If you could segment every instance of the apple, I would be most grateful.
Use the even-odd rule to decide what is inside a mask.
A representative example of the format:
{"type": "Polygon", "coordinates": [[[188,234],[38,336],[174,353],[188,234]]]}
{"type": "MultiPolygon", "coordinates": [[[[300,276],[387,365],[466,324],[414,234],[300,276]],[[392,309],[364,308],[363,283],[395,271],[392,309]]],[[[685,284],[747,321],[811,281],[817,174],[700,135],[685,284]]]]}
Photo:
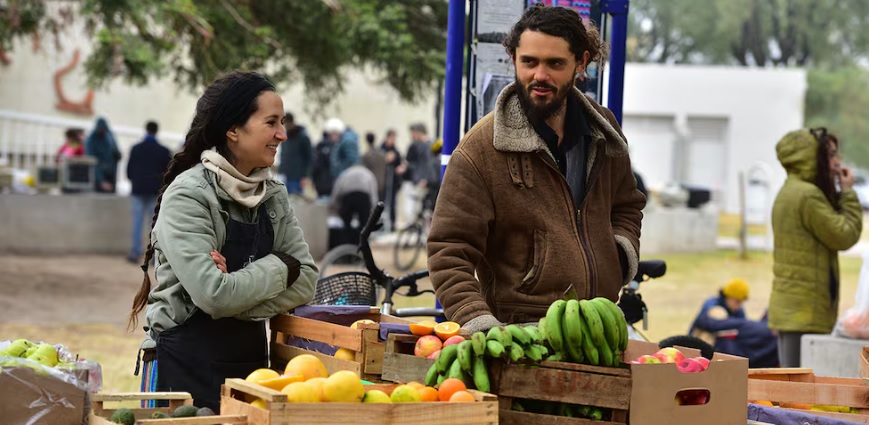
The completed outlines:
{"type": "Polygon", "coordinates": [[[705,368],[702,363],[694,358],[685,358],[677,363],[677,368],[680,372],[685,373],[695,373],[704,372],[705,368]]]}
{"type": "Polygon", "coordinates": [[[709,359],[701,356],[699,357],[695,357],[694,359],[702,364],[705,371],[707,369],[710,363],[709,359]]]}
{"type": "Polygon", "coordinates": [[[667,360],[662,359],[663,363],[678,363],[682,361],[685,357],[678,349],[671,347],[666,347],[661,349],[654,354],[660,354],[666,356],[667,360]]]}
{"type": "Polygon", "coordinates": [[[437,359],[438,356],[441,351],[442,350],[437,350],[426,357],[426,358],[431,359],[437,359]]]}
{"type": "Polygon", "coordinates": [[[58,361],[58,356],[57,351],[52,345],[45,343],[36,345],[34,352],[27,357],[28,359],[36,361],[48,367],[53,367],[57,365],[58,361]]]}
{"type": "Polygon", "coordinates": [[[660,359],[652,355],[643,355],[639,357],[634,361],[638,364],[658,364],[662,363],[660,359]]]}
{"type": "Polygon", "coordinates": [[[418,357],[427,357],[431,354],[438,350],[442,349],[443,344],[438,336],[432,335],[426,335],[428,336],[423,336],[418,339],[415,345],[414,354],[418,357]]]}
{"type": "Polygon", "coordinates": [[[19,339],[14,341],[5,349],[5,354],[11,357],[23,357],[28,349],[37,345],[25,339],[19,339]]]}
{"type": "Polygon", "coordinates": [[[443,342],[443,346],[445,347],[449,345],[461,343],[461,342],[465,341],[465,338],[461,336],[456,335],[451,337],[450,337],[443,342]]]}

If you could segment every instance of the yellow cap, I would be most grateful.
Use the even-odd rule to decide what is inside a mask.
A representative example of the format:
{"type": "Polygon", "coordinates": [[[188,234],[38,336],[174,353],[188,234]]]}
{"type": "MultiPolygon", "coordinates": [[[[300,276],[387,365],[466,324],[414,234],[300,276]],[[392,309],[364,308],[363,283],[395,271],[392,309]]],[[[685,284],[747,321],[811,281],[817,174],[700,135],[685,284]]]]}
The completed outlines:
{"type": "Polygon", "coordinates": [[[436,153],[442,149],[442,146],[443,142],[440,138],[431,144],[430,149],[432,153],[436,153]]]}
{"type": "Polygon", "coordinates": [[[722,289],[722,294],[727,297],[732,298],[739,300],[747,300],[749,293],[749,287],[746,281],[740,278],[734,278],[727,283],[722,289]]]}

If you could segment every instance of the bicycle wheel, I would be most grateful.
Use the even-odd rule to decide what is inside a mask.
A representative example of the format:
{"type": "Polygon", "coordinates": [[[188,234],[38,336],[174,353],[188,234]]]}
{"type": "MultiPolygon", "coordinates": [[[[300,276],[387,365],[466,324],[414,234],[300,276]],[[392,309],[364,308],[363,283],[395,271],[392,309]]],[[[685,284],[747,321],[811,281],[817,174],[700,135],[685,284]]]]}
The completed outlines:
{"type": "Polygon", "coordinates": [[[327,252],[319,262],[319,273],[318,278],[321,279],[341,273],[350,272],[359,272],[368,273],[363,258],[359,250],[358,246],[351,244],[343,244],[335,247],[327,252]]]}
{"type": "Polygon", "coordinates": [[[394,266],[401,271],[408,271],[413,267],[425,245],[425,242],[422,237],[422,227],[418,224],[413,224],[399,231],[394,247],[393,254],[394,266]]]}

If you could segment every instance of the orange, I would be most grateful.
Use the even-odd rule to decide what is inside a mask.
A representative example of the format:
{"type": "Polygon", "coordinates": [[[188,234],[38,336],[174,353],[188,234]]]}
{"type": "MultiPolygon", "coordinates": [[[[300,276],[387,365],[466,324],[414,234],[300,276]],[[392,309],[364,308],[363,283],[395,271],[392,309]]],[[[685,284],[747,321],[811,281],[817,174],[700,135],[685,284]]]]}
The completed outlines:
{"type": "Polygon", "coordinates": [[[475,402],[475,399],[473,395],[467,391],[456,391],[449,399],[450,402],[475,402]]]}
{"type": "Polygon", "coordinates": [[[440,339],[445,340],[453,336],[458,335],[459,331],[461,327],[458,323],[449,321],[437,324],[434,328],[434,332],[440,339]]]}
{"type": "Polygon", "coordinates": [[[325,366],[320,359],[310,354],[302,354],[291,359],[288,363],[285,369],[285,375],[302,375],[305,381],[306,380],[317,377],[329,377],[325,366]]]}
{"type": "Polygon", "coordinates": [[[419,322],[410,324],[409,327],[412,334],[419,336],[424,336],[432,334],[432,332],[438,324],[434,321],[430,320],[425,320],[419,322]]]}
{"type": "Polygon", "coordinates": [[[438,389],[439,400],[444,402],[449,401],[451,396],[458,391],[466,391],[467,388],[463,381],[455,378],[446,378],[440,385],[438,389]]]}
{"type": "Polygon", "coordinates": [[[750,401],[750,403],[766,406],[770,407],[774,407],[773,403],[769,401],[762,400],[758,400],[756,401],[750,401]]]}
{"type": "Polygon", "coordinates": [[[422,402],[435,402],[439,400],[438,390],[432,387],[424,387],[417,390],[419,394],[422,402]]]}
{"type": "Polygon", "coordinates": [[[425,385],[415,381],[410,381],[412,382],[408,382],[406,385],[413,387],[413,388],[418,390],[424,387],[425,387],[425,385]]]}

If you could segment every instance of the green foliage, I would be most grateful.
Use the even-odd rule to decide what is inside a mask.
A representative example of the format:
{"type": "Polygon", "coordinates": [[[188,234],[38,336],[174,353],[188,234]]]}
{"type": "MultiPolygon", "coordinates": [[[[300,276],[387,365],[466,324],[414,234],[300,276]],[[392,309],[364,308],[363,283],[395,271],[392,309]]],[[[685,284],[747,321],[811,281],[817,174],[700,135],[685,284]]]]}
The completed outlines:
{"type": "Polygon", "coordinates": [[[806,96],[805,126],[816,127],[824,126],[839,138],[842,155],[848,162],[869,170],[869,144],[866,139],[869,134],[869,123],[864,112],[869,110],[869,73],[864,69],[849,67],[830,71],[813,70],[808,73],[809,89],[806,96]]]}
{"type": "Polygon", "coordinates": [[[370,69],[408,101],[418,100],[443,77],[446,40],[447,4],[446,0],[409,0],[400,2],[383,0],[84,0],[61,16],[46,10],[45,2],[37,0],[10,0],[0,3],[0,17],[21,16],[12,25],[0,27],[0,46],[11,50],[14,38],[34,34],[45,28],[60,28],[71,19],[83,19],[92,36],[93,51],[84,64],[89,84],[101,88],[117,78],[134,85],[144,85],[153,79],[170,75],[178,85],[197,92],[221,73],[232,69],[257,70],[282,87],[295,82],[303,83],[311,100],[318,104],[327,104],[343,87],[343,70],[349,67],[370,69]]]}

